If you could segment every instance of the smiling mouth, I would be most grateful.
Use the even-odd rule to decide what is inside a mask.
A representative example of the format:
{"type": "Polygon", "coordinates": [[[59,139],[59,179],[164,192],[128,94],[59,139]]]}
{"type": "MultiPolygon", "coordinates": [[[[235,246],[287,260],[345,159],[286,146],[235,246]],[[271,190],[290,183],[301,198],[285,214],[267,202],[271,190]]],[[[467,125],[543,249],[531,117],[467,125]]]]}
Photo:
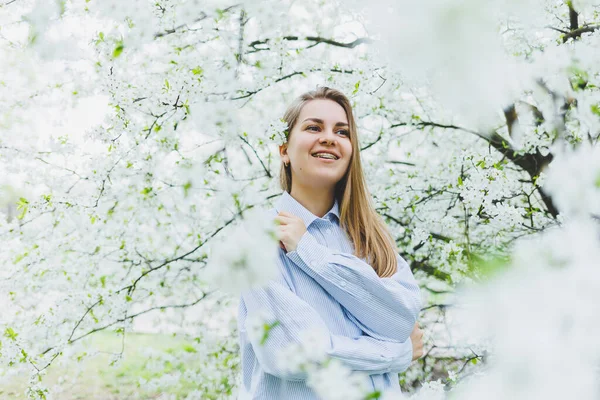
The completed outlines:
{"type": "Polygon", "coordinates": [[[326,153],[316,153],[312,155],[314,158],[318,158],[326,160],[330,160],[335,161],[333,160],[338,160],[338,157],[332,154],[326,153]]]}

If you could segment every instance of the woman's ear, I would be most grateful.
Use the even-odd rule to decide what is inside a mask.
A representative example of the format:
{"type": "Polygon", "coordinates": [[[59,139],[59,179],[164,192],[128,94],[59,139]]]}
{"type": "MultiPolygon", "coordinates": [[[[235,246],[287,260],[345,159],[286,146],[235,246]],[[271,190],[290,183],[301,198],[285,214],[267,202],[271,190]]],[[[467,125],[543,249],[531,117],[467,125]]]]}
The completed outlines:
{"type": "Polygon", "coordinates": [[[287,155],[287,143],[285,143],[281,145],[280,144],[279,149],[280,157],[284,163],[289,162],[289,159],[287,155]]]}

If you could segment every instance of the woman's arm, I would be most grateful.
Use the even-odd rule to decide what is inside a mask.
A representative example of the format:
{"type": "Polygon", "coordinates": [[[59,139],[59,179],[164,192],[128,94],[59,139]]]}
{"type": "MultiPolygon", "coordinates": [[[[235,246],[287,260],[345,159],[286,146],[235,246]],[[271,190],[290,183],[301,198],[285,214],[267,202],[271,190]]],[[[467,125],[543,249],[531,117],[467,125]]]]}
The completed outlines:
{"type": "Polygon", "coordinates": [[[413,353],[412,342],[408,337],[403,343],[389,342],[365,336],[354,339],[348,337],[332,334],[318,312],[292,292],[282,279],[278,281],[271,281],[263,288],[250,290],[242,294],[240,321],[240,331],[245,333],[260,364],[267,373],[289,380],[303,380],[307,378],[305,373],[289,373],[284,366],[280,364],[278,354],[289,346],[295,344],[300,344],[303,332],[310,330],[314,346],[325,350],[330,357],[338,359],[353,370],[366,372],[371,375],[392,372],[401,372],[407,369],[412,360],[413,353]],[[259,315],[265,316],[271,327],[265,340],[252,334],[248,335],[246,321],[259,315]]]}
{"type": "Polygon", "coordinates": [[[353,255],[332,250],[318,243],[307,230],[302,236],[295,249],[287,253],[287,257],[314,279],[340,303],[349,311],[351,319],[368,335],[376,339],[404,343],[409,337],[421,308],[420,290],[406,261],[398,255],[398,270],[392,277],[380,278],[371,266],[353,255]]]}

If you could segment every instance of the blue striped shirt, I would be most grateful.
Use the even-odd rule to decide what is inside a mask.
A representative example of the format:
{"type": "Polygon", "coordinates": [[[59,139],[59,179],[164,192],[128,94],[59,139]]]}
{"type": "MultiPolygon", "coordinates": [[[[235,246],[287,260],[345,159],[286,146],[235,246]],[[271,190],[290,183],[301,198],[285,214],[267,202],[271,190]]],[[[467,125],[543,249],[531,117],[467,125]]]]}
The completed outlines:
{"type": "Polygon", "coordinates": [[[282,210],[302,218],[307,228],[295,251],[279,250],[278,265],[278,276],[260,289],[248,290],[241,295],[238,318],[242,374],[239,400],[279,399],[286,400],[317,400],[318,396],[306,383],[306,373],[287,373],[277,362],[277,353],[291,344],[300,343],[300,333],[308,329],[318,332],[326,344],[328,356],[339,360],[352,370],[364,372],[371,390],[399,390],[398,373],[407,369],[412,359],[412,344],[409,337],[421,307],[419,288],[406,261],[398,255],[398,270],[392,277],[380,278],[371,266],[353,255],[353,246],[339,223],[339,207],[337,202],[323,218],[316,217],[285,191],[272,209],[268,211],[268,217],[273,218],[282,210]],[[246,321],[259,313],[272,316],[280,323],[269,330],[267,338],[263,343],[247,334],[246,321]]]}

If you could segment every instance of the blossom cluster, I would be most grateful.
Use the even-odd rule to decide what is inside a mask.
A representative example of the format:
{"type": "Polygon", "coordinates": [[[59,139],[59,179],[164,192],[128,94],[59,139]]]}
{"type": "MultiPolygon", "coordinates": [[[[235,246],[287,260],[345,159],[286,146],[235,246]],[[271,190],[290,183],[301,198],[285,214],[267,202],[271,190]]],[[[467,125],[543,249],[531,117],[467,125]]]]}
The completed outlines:
{"type": "MultiPolygon", "coordinates": [[[[26,396],[46,399],[66,388],[68,383],[46,384],[49,367],[91,356],[81,343],[97,332],[110,331],[125,338],[143,318],[203,340],[177,356],[183,363],[201,355],[206,361],[181,373],[144,381],[141,386],[158,392],[200,381],[188,398],[220,398],[233,395],[238,364],[234,322],[235,298],[211,303],[211,297],[267,281],[274,271],[269,251],[275,248],[272,233],[250,210],[268,208],[281,189],[278,185],[279,155],[276,147],[285,141],[284,109],[298,94],[322,84],[347,93],[354,107],[365,174],[378,211],[384,217],[420,283],[427,304],[421,319],[427,334],[427,355],[401,377],[402,388],[411,391],[422,385],[418,399],[440,398],[442,388],[455,390],[458,398],[593,398],[598,382],[593,373],[598,350],[592,335],[600,326],[594,311],[599,245],[600,26],[597,1],[503,0],[438,0],[428,3],[380,0],[372,2],[271,0],[228,2],[224,0],[39,1],[21,0],[0,4],[0,233],[3,245],[0,273],[0,380],[8,380],[25,372],[31,377],[26,396]],[[206,305],[206,318],[192,320],[200,305],[206,305]],[[579,384],[555,387],[567,376],[579,384]]],[[[338,363],[332,362],[311,378],[311,385],[324,399],[339,395],[328,386],[350,378],[338,363]]],[[[149,352],[148,359],[153,368],[173,362],[173,354],[149,352]]],[[[291,369],[304,364],[301,355],[292,359],[291,369]]]]}

